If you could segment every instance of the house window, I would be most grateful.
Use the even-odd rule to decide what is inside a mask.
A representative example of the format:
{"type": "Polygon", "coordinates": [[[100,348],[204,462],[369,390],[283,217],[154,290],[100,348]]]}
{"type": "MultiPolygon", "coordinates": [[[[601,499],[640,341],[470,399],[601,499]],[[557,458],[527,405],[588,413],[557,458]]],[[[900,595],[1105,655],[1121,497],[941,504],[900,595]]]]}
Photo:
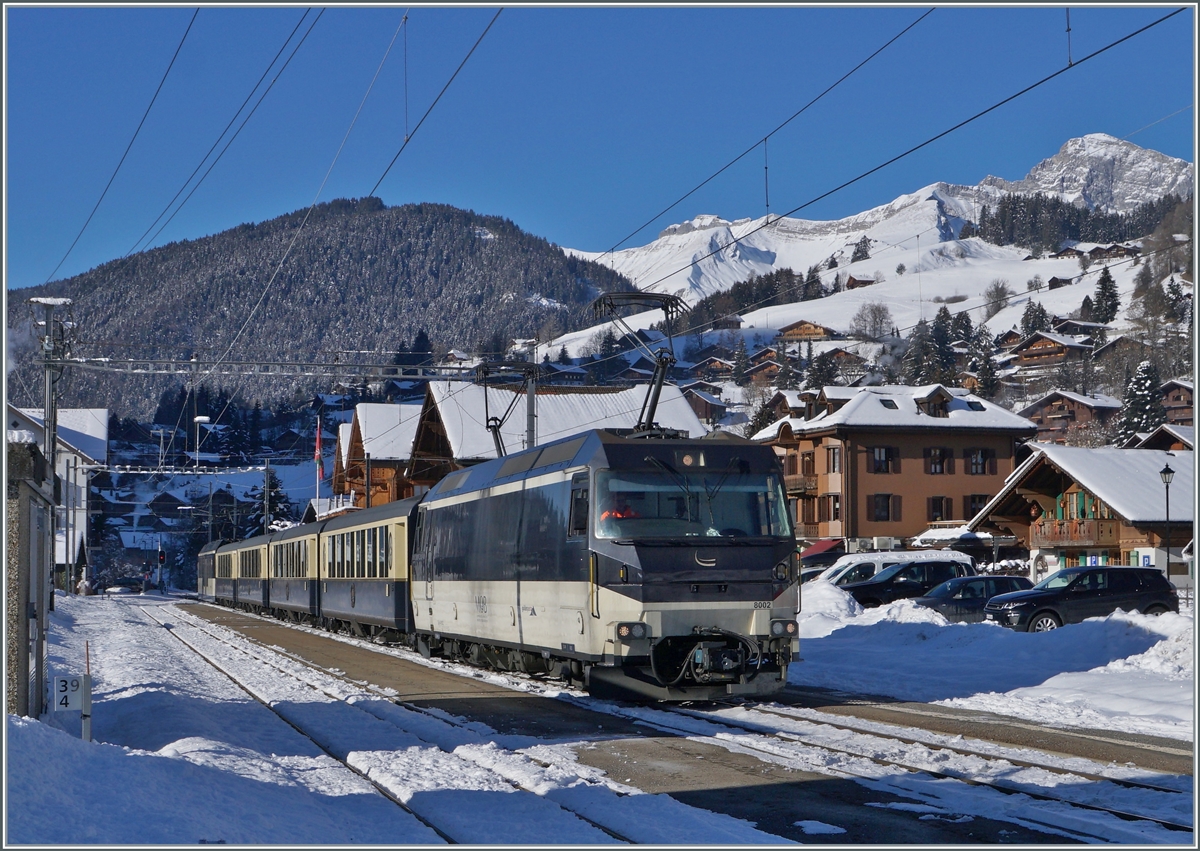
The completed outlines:
{"type": "Polygon", "coordinates": [[[809,525],[816,523],[816,500],[812,498],[805,498],[801,500],[801,523],[809,525]]]}
{"type": "Polygon", "coordinates": [[[801,474],[805,476],[815,476],[815,453],[812,451],[801,453],[801,474]]]}
{"type": "Polygon", "coordinates": [[[873,494],[867,496],[868,512],[873,521],[882,522],[898,522],[901,518],[901,496],[890,494],[873,494]]]}
{"type": "Polygon", "coordinates": [[[826,453],[827,455],[827,469],[829,473],[841,473],[841,447],[837,446],[827,447],[826,453]]]}
{"type": "Polygon", "coordinates": [[[797,475],[798,459],[795,453],[788,452],[785,461],[785,475],[797,475]]]}
{"type": "Polygon", "coordinates": [[[899,452],[897,447],[872,447],[871,472],[876,473],[899,473],[899,452]]]}
{"type": "Polygon", "coordinates": [[[927,474],[941,475],[953,473],[953,451],[945,447],[931,447],[924,450],[927,474]]]}
{"type": "Polygon", "coordinates": [[[939,496],[929,497],[928,504],[928,519],[930,522],[943,521],[952,519],[952,502],[949,497],[939,496]]]}
{"type": "Polygon", "coordinates": [[[818,511],[818,516],[819,522],[839,521],[841,519],[840,504],[840,495],[834,494],[821,496],[818,511]]]}
{"type": "Polygon", "coordinates": [[[981,512],[984,507],[990,500],[992,496],[985,494],[971,494],[963,496],[965,512],[966,519],[973,518],[981,512]]]}
{"type": "Polygon", "coordinates": [[[994,450],[982,448],[964,449],[965,462],[968,474],[973,475],[987,475],[996,473],[996,456],[994,450]]]}

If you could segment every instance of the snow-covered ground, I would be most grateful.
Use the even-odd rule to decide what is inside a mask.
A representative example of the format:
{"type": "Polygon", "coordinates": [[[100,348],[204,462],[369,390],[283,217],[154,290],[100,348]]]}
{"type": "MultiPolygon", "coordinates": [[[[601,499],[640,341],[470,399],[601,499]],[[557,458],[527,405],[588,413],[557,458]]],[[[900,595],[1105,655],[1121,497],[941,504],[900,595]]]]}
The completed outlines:
{"type": "Polygon", "coordinates": [[[804,585],[799,624],[803,662],[790,668],[789,679],[793,683],[994,712],[1053,726],[1120,730],[1187,740],[1194,740],[1194,620],[1191,611],[1153,616],[1119,612],[1042,634],[1020,633],[998,625],[949,623],[941,614],[906,600],[864,611],[851,596],[827,582],[818,579],[804,585]]]}
{"type": "MultiPolygon", "coordinates": [[[[81,742],[78,712],[53,713],[40,721],[9,716],[6,726],[7,842],[21,844],[192,844],[222,840],[230,844],[424,844],[444,841],[261,704],[272,706],[435,825],[454,813],[458,841],[474,844],[599,844],[614,840],[573,813],[645,843],[756,845],[785,841],[736,818],[687,806],[664,795],[646,794],[575,761],[572,743],[500,735],[480,724],[456,725],[405,710],[371,692],[307,670],[305,687],[278,673],[293,662],[262,647],[246,653],[203,637],[179,598],[149,594],[107,598],[58,596],[50,622],[50,674],[81,674],[87,641],[94,687],[92,743],[81,742]],[[208,644],[209,663],[174,636],[208,644]],[[529,791],[514,795],[515,781],[529,791]]],[[[819,581],[805,585],[801,625],[803,662],[792,667],[791,682],[990,710],[1054,725],[1102,727],[1192,739],[1192,614],[1152,617],[1118,614],[1040,635],[1017,634],[993,625],[957,625],[907,602],[864,612],[841,590],[819,581]]],[[[747,718],[811,738],[830,735],[799,709],[791,719],[738,707],[683,721],[652,707],[624,708],[508,675],[474,672],[492,682],[579,702],[654,724],[686,725],[690,736],[732,750],[763,749],[764,736],[723,726],[747,718]]],[[[1024,803],[898,772],[883,771],[867,785],[913,799],[913,806],[938,818],[990,817],[1024,824],[1024,803]]],[[[1128,823],[1099,814],[1088,829],[1119,842],[1170,843],[1175,835],[1146,822],[1128,823]]],[[[775,740],[772,761],[813,772],[837,767],[798,744],[787,751],[775,740]]],[[[1187,800],[1149,812],[1164,818],[1191,819],[1190,778],[1174,778],[1187,800]]],[[[845,826],[812,821],[796,825],[814,841],[844,831],[845,826]]],[[[938,754],[939,766],[974,771],[967,757],[938,754]]],[[[399,649],[375,648],[416,662],[420,657],[399,649]]],[[[1138,773],[1132,767],[1102,766],[1091,770],[1138,773]]],[[[427,659],[425,664],[456,670],[454,663],[427,659]]]]}

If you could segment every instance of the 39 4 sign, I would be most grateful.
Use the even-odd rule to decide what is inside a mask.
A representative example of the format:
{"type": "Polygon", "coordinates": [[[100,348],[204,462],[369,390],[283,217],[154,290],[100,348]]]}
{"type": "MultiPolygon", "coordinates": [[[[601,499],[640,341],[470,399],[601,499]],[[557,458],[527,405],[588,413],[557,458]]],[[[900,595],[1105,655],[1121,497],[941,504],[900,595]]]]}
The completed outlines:
{"type": "Polygon", "coordinates": [[[57,676],[53,678],[53,707],[55,711],[81,711],[90,710],[91,699],[91,690],[90,677],[86,675],[76,675],[74,676],[57,676]]]}

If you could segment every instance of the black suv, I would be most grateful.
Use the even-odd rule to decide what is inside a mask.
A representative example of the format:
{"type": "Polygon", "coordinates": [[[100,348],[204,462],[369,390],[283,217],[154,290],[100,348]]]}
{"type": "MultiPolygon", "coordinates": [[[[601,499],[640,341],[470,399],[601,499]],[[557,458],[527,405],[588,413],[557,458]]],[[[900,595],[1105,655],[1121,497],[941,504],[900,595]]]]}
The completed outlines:
{"type": "Polygon", "coordinates": [[[960,561],[923,560],[892,565],[865,581],[841,585],[842,590],[850,594],[864,607],[874,607],[901,599],[922,596],[934,587],[953,578],[976,575],[976,571],[970,564],[960,561]]]}
{"type": "Polygon", "coordinates": [[[1137,610],[1146,614],[1160,614],[1167,611],[1178,612],[1178,599],[1175,591],[1160,570],[1149,568],[1110,566],[1068,568],[1058,571],[1028,590],[998,595],[989,600],[984,608],[986,620],[1023,631],[1036,632],[1048,631],[1068,623],[1077,623],[1091,617],[1103,617],[1119,609],[1126,611],[1137,610]]]}
{"type": "Polygon", "coordinates": [[[999,594],[1030,589],[1033,584],[1028,578],[1017,576],[973,576],[953,579],[934,588],[925,595],[913,600],[918,604],[938,611],[951,621],[964,622],[980,622],[984,620],[984,606],[989,599],[999,594]]]}

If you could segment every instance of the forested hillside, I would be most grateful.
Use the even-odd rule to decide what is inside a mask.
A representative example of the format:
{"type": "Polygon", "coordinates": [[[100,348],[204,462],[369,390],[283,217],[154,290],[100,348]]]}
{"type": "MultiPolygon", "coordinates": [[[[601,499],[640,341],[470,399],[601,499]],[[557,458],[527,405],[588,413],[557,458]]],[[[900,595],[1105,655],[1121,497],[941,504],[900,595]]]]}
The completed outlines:
{"type": "MultiPolygon", "coordinates": [[[[524,232],[509,220],[431,203],[386,208],[378,198],[336,201],[316,207],[301,230],[305,210],[259,224],[246,224],[210,237],[174,243],[101,266],[76,277],[10,293],[8,325],[20,339],[30,320],[26,298],[45,295],[71,297],[78,341],[72,354],[93,357],[210,357],[222,355],[237,336],[230,359],[328,360],[335,357],[390,362],[394,353],[423,330],[437,348],[494,349],[501,340],[538,335],[543,339],[588,323],[587,306],[597,291],[632,288],[627,280],[596,263],[570,257],[545,240],[524,232]]],[[[171,382],[72,370],[64,400],[65,405],[109,406],[125,415],[150,417],[161,393],[171,382]]],[[[20,404],[40,404],[41,380],[26,345],[18,372],[10,375],[10,395],[20,404]]],[[[252,381],[239,388],[246,398],[271,398],[320,389],[299,383],[286,387],[252,381]]]]}

